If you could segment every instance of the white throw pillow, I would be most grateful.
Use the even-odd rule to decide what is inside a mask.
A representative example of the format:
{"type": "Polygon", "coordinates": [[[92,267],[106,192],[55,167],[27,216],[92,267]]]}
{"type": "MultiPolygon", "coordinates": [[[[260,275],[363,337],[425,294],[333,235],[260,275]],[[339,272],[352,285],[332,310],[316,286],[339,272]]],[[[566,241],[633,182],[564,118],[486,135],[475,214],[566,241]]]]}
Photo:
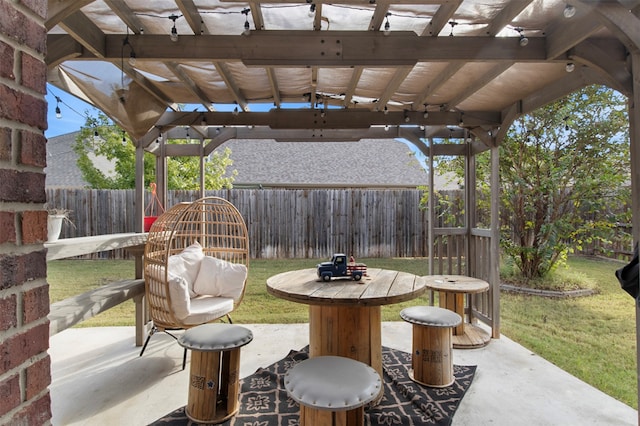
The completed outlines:
{"type": "Polygon", "coordinates": [[[168,265],[169,278],[176,276],[183,277],[186,281],[190,297],[196,297],[197,295],[194,289],[194,283],[198,275],[201,261],[204,257],[203,250],[199,242],[195,242],[195,243],[187,247],[180,254],[170,256],[167,263],[168,265]]]}
{"type": "Polygon", "coordinates": [[[232,298],[237,302],[242,294],[247,275],[247,269],[246,265],[233,263],[209,256],[204,256],[201,262],[199,272],[194,284],[194,291],[200,295],[207,295],[232,298]]]}
{"type": "MultiPolygon", "coordinates": [[[[187,281],[183,276],[174,274],[169,271],[168,280],[169,297],[171,302],[171,310],[178,319],[183,320],[189,316],[191,311],[189,290],[187,281]]],[[[148,265],[145,270],[146,277],[155,281],[164,282],[165,278],[165,268],[162,266],[152,266],[148,265]]],[[[166,295],[158,294],[159,287],[154,285],[148,288],[152,295],[166,297],[166,295]]]]}
{"type": "Polygon", "coordinates": [[[183,320],[189,316],[191,308],[190,305],[190,297],[188,289],[188,285],[186,281],[183,277],[170,275],[168,284],[171,301],[171,306],[174,314],[179,320],[183,320]]]}

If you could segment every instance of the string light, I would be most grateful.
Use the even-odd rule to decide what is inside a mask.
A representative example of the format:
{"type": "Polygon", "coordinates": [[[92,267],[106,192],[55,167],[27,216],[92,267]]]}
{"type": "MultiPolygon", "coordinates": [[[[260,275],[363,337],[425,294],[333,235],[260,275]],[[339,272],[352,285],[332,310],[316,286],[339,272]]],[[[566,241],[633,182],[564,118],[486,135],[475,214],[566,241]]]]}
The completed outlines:
{"type": "Polygon", "coordinates": [[[47,92],[56,99],[56,103],[55,114],[57,119],[61,119],[62,115],[60,105],[63,105],[74,113],[81,117],[85,119],[90,118],[89,114],[84,114],[80,112],[75,109],[70,105],[64,102],[64,100],[55,94],[47,84],[47,92]]]}
{"type": "Polygon", "coordinates": [[[453,31],[455,26],[459,24],[458,23],[454,21],[450,21],[449,24],[451,26],[451,30],[449,36],[454,36],[453,31]]]}
{"type": "Polygon", "coordinates": [[[391,14],[390,12],[387,12],[385,16],[384,34],[384,35],[388,36],[391,33],[390,28],[390,24],[388,18],[391,14]]]}
{"type": "Polygon", "coordinates": [[[173,21],[173,26],[171,29],[170,38],[172,42],[177,42],[178,40],[178,33],[176,27],[176,20],[180,17],[172,14],[167,18],[173,21]]]}
{"type": "Polygon", "coordinates": [[[245,15],[245,20],[243,33],[242,34],[246,36],[250,35],[250,25],[248,21],[248,15],[250,11],[249,7],[244,9],[240,12],[245,15]]]}
{"type": "Polygon", "coordinates": [[[129,46],[130,50],[129,55],[129,64],[133,67],[137,64],[137,59],[136,54],[132,45],[129,40],[128,27],[127,28],[127,34],[123,42],[122,48],[122,52],[121,56],[124,57],[124,52],[125,46],[129,46]]]}
{"type": "Polygon", "coordinates": [[[575,7],[571,5],[567,4],[566,5],[563,11],[563,16],[568,19],[573,17],[575,15],[576,11],[575,7]]]}
{"type": "Polygon", "coordinates": [[[57,96],[55,96],[56,102],[55,114],[57,119],[61,119],[62,117],[61,110],[59,106],[61,99],[57,96]]]}
{"type": "Polygon", "coordinates": [[[308,15],[311,17],[314,17],[315,15],[316,9],[316,5],[313,3],[311,3],[308,15]]]}
{"type": "Polygon", "coordinates": [[[575,69],[575,64],[572,62],[568,62],[565,66],[565,68],[566,72],[570,73],[574,71],[575,69]]]}
{"type": "Polygon", "coordinates": [[[523,28],[514,28],[515,31],[519,33],[519,37],[520,37],[519,41],[519,45],[522,47],[523,47],[529,44],[529,39],[525,36],[523,34],[523,28]]]}

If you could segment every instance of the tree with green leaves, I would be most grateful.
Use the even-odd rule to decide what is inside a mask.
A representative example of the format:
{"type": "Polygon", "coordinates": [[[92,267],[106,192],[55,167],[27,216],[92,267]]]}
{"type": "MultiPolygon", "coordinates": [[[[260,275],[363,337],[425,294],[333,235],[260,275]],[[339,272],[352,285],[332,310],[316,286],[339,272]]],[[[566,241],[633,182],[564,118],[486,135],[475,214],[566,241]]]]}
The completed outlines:
{"type": "MultiPolygon", "coordinates": [[[[88,117],[75,142],[74,149],[78,156],[78,165],[84,178],[88,182],[90,187],[96,189],[127,189],[135,187],[135,148],[126,133],[110,121],[106,115],[101,113],[96,117],[88,117]],[[96,164],[105,158],[113,168],[112,174],[107,172],[96,164]]],[[[200,171],[199,157],[172,157],[167,159],[167,185],[168,189],[194,190],[200,187],[199,175],[200,171]]],[[[233,163],[230,157],[232,151],[227,148],[221,152],[214,152],[205,160],[205,189],[212,190],[232,187],[236,171],[227,174],[227,170],[233,163]]],[[[155,181],[155,155],[145,152],[144,165],[144,186],[147,187],[150,183],[155,181]]],[[[185,143],[185,141],[171,141],[168,143],[185,143]]]]}
{"type": "MultiPolygon", "coordinates": [[[[628,123],[625,98],[612,90],[599,86],[589,86],[564,98],[519,118],[510,128],[500,147],[501,218],[501,246],[505,254],[517,267],[525,281],[542,277],[562,262],[568,254],[594,239],[605,239],[615,222],[624,221],[629,212],[623,208],[629,201],[628,179],[630,175],[628,123]]],[[[440,171],[453,171],[462,176],[462,158],[451,161],[438,161],[440,171]]],[[[488,182],[489,161],[477,161],[478,183],[488,182]]],[[[490,189],[485,185],[479,185],[478,190],[486,193],[490,189]]]]}

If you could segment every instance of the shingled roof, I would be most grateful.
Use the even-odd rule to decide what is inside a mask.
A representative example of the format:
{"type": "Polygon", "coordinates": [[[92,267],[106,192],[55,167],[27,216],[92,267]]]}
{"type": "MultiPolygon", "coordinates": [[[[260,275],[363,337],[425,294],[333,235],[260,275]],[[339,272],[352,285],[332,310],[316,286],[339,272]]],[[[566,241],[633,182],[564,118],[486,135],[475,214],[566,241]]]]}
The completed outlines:
{"type": "MultiPolygon", "coordinates": [[[[333,187],[386,188],[401,187],[412,188],[428,184],[428,175],[409,147],[404,143],[394,139],[374,140],[365,139],[358,142],[279,142],[272,140],[230,140],[217,149],[231,148],[232,168],[238,171],[234,184],[235,188],[250,187],[303,187],[322,188],[333,187]]],[[[50,138],[47,144],[46,188],[83,188],[88,186],[77,166],[77,155],[72,149],[78,131],[50,138]]],[[[436,177],[436,187],[440,189],[451,188],[444,177],[436,177]]]]}
{"type": "Polygon", "coordinates": [[[45,187],[55,189],[62,188],[75,189],[87,187],[88,183],[83,178],[81,172],[77,166],[78,155],[73,151],[73,146],[75,139],[79,132],[74,132],[54,137],[48,139],[46,148],[47,152],[47,166],[44,170],[46,174],[46,180],[45,187]]]}
{"type": "Polygon", "coordinates": [[[231,148],[231,157],[234,162],[232,168],[239,171],[233,186],[263,186],[294,187],[298,186],[313,187],[414,187],[428,184],[428,174],[405,143],[393,139],[381,140],[373,140],[365,139],[358,142],[279,142],[272,140],[230,140],[221,146],[231,148]]]}

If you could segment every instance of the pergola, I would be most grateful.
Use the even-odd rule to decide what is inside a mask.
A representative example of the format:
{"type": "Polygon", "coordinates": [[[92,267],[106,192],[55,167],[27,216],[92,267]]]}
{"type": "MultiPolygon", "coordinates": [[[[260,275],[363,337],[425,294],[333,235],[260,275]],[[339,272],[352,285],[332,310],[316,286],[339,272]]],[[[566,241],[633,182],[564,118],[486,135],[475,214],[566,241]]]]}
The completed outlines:
{"type": "MultiPolygon", "coordinates": [[[[203,158],[228,139],[270,139],[294,141],[344,141],[395,137],[408,139],[431,159],[436,155],[466,155],[468,171],[474,168],[474,155],[489,150],[491,155],[493,197],[490,229],[477,229],[469,218],[464,229],[433,229],[432,235],[465,235],[468,264],[464,272],[491,282],[491,293],[474,308],[481,319],[491,325],[494,337],[499,335],[498,222],[498,146],[515,119],[591,83],[609,86],[628,97],[631,141],[633,212],[639,212],[640,190],[640,111],[640,0],[331,0],[153,0],[49,0],[47,48],[48,82],[95,105],[129,133],[137,147],[138,224],[142,231],[143,202],[143,155],[146,150],[156,155],[160,195],[166,190],[164,175],[166,156],[193,155],[203,158]],[[166,144],[167,139],[189,139],[200,143],[166,144]],[[458,139],[459,143],[437,143],[442,137],[458,139]]],[[[473,173],[467,173],[467,205],[474,206],[473,173]]],[[[640,240],[640,215],[633,214],[634,240],[640,240]]]]}

